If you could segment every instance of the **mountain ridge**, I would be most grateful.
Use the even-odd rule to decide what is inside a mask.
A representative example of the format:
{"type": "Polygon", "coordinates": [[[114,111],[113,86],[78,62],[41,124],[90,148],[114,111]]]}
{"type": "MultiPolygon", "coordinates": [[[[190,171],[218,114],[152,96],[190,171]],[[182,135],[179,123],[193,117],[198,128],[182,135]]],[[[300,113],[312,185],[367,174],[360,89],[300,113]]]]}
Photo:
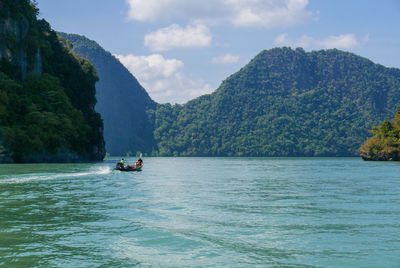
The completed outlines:
{"type": "Polygon", "coordinates": [[[208,156],[358,156],[358,148],[369,135],[368,130],[385,118],[393,116],[395,108],[400,101],[400,94],[396,89],[400,87],[400,70],[393,68],[387,68],[352,53],[340,51],[336,49],[306,52],[302,49],[277,48],[262,51],[240,70],[223,81],[218,89],[208,96],[200,97],[181,106],[162,107],[157,110],[155,132],[158,155],[208,156]],[[174,122],[169,123],[163,119],[172,117],[174,122]]]}
{"type": "Polygon", "coordinates": [[[334,49],[307,52],[300,48],[294,49],[284,47],[263,50],[237,72],[227,77],[213,93],[200,96],[181,105],[158,104],[146,109],[148,123],[153,124],[151,133],[153,141],[151,148],[147,147],[146,151],[156,156],[357,156],[361,145],[370,135],[368,130],[385,119],[393,117],[395,109],[400,102],[400,69],[388,68],[352,53],[334,49]]]}

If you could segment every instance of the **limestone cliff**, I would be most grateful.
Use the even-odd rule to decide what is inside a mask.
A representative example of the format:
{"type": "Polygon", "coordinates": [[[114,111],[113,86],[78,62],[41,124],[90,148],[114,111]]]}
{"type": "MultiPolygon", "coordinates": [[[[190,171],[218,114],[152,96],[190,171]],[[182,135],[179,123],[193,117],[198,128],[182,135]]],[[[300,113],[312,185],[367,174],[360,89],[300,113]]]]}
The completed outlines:
{"type": "Polygon", "coordinates": [[[30,31],[30,23],[26,15],[13,12],[7,7],[7,1],[3,1],[0,6],[1,11],[0,32],[0,60],[5,60],[11,62],[17,63],[20,68],[21,78],[25,80],[27,72],[31,71],[42,74],[41,57],[40,47],[35,48],[35,53],[28,58],[28,48],[33,45],[29,43],[30,39],[28,35],[30,31]]]}
{"type": "Polygon", "coordinates": [[[37,19],[38,9],[30,0],[0,0],[0,163],[9,162],[75,162],[101,160],[105,157],[105,145],[103,137],[103,125],[101,116],[93,110],[96,103],[95,92],[95,84],[98,79],[94,66],[85,59],[74,54],[63,40],[58,39],[57,35],[46,21],[37,19]]]}

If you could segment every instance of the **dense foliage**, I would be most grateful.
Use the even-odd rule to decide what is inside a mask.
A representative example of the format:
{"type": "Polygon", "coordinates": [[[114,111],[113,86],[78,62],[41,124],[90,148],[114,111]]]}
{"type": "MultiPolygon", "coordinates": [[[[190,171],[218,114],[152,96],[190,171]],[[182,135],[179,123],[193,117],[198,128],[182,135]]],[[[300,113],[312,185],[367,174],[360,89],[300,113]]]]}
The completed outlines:
{"type": "Polygon", "coordinates": [[[245,67],[225,80],[214,93],[200,97],[183,105],[159,105],[155,113],[155,127],[154,134],[157,144],[153,154],[164,156],[172,155],[181,156],[354,156],[358,154],[358,149],[368,136],[368,130],[374,125],[393,115],[393,110],[400,102],[400,70],[381,66],[361,57],[334,49],[306,53],[303,49],[279,48],[261,52],[245,67]]]}
{"type": "Polygon", "coordinates": [[[98,78],[94,67],[85,59],[71,53],[65,40],[60,40],[47,22],[36,18],[37,10],[29,0],[3,0],[0,7],[2,11],[0,21],[1,30],[0,49],[2,53],[0,68],[0,154],[7,154],[14,162],[75,161],[98,160],[103,158],[105,153],[102,133],[103,125],[99,114],[94,111],[95,100],[95,84],[98,78]],[[11,27],[6,25],[16,25],[11,27]]]}
{"type": "Polygon", "coordinates": [[[155,110],[156,104],[129,71],[110,53],[106,51],[94,41],[90,40],[83,36],[72,34],[59,33],[59,35],[70,41],[73,46],[73,50],[89,60],[96,68],[100,79],[96,86],[97,91],[96,95],[98,102],[95,108],[101,115],[104,120],[104,136],[106,143],[106,149],[109,154],[116,155],[134,154],[137,152],[151,153],[154,144],[153,133],[153,122],[149,116],[149,111],[155,110]]]}
{"type": "Polygon", "coordinates": [[[392,122],[385,120],[379,127],[377,126],[372,128],[371,133],[375,135],[366,141],[360,149],[362,158],[365,160],[387,160],[400,161],[400,107],[398,107],[397,112],[395,116],[395,120],[392,122]]]}

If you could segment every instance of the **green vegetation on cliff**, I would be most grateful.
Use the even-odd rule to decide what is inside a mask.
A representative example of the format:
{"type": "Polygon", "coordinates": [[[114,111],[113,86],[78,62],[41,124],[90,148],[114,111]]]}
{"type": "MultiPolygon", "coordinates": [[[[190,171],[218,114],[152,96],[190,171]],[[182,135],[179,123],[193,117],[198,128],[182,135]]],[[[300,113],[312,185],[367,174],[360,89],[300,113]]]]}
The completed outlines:
{"type": "Polygon", "coordinates": [[[400,70],[375,64],[371,61],[353,54],[334,49],[318,51],[308,53],[301,49],[277,48],[261,52],[247,65],[224,81],[214,93],[200,97],[183,105],[159,105],[154,114],[155,122],[154,136],[157,143],[154,154],[164,156],[174,155],[179,156],[357,156],[360,146],[368,136],[368,131],[374,125],[393,115],[393,110],[400,102],[400,70]]]}
{"type": "Polygon", "coordinates": [[[153,123],[149,116],[149,111],[155,110],[156,104],[149,96],[145,90],[138,82],[134,76],[110,53],[106,51],[94,41],[87,39],[86,37],[74,34],[58,33],[62,37],[69,40],[73,45],[73,51],[88,59],[95,66],[100,79],[96,84],[96,96],[98,101],[95,107],[96,111],[100,113],[104,121],[104,138],[106,142],[106,151],[112,155],[124,155],[130,152],[134,154],[139,151],[150,154],[154,145],[153,130],[153,123]]]}
{"type": "Polygon", "coordinates": [[[360,149],[362,158],[365,160],[386,161],[400,161],[400,106],[399,106],[393,122],[386,120],[379,126],[373,127],[371,133],[375,135],[366,141],[360,149]]]}
{"type": "Polygon", "coordinates": [[[72,53],[68,47],[68,42],[59,38],[46,21],[37,19],[38,10],[29,0],[2,0],[0,4],[0,153],[0,162],[7,158],[11,161],[18,162],[51,162],[101,160],[105,156],[104,142],[102,134],[103,124],[99,114],[94,111],[95,100],[95,84],[98,79],[95,68],[87,60],[72,53]]]}

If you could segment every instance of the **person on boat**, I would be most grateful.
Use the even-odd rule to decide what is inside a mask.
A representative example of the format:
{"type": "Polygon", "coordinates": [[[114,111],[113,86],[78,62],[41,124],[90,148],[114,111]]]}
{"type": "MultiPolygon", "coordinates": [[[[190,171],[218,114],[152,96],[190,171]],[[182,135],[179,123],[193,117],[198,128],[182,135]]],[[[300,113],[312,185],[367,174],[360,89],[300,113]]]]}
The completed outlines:
{"type": "Polygon", "coordinates": [[[140,167],[141,165],[142,167],[143,162],[142,158],[140,157],[142,156],[140,156],[136,163],[136,166],[140,167]]]}
{"type": "Polygon", "coordinates": [[[123,157],[119,163],[120,166],[123,167],[124,167],[124,159],[123,157]]]}

